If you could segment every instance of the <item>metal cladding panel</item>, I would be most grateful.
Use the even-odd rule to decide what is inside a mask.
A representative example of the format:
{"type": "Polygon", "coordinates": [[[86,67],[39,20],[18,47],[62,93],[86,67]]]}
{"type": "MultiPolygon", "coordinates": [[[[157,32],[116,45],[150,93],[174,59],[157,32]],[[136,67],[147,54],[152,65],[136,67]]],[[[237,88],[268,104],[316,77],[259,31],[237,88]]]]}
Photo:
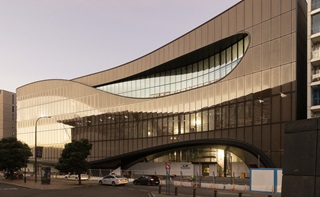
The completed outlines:
{"type": "Polygon", "coordinates": [[[257,24],[261,23],[262,19],[261,20],[262,16],[262,10],[265,10],[263,9],[265,8],[262,9],[262,0],[254,0],[253,3],[253,25],[257,25],[257,24]]]}

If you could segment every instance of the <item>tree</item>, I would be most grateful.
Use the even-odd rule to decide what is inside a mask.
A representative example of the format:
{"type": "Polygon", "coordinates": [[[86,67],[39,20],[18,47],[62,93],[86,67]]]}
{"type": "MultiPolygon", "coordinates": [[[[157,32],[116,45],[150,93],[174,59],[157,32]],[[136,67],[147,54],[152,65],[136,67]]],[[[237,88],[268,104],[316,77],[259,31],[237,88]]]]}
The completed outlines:
{"type": "Polygon", "coordinates": [[[78,175],[79,186],[80,184],[81,186],[81,174],[87,172],[89,168],[89,164],[86,160],[86,159],[90,154],[90,152],[92,148],[92,144],[89,144],[89,141],[86,139],[82,139],[78,141],[74,140],[70,143],[66,144],[64,149],[63,150],[60,158],[58,164],[54,167],[58,170],[63,173],[74,173],[78,175]]]}
{"type": "Polygon", "coordinates": [[[14,171],[18,170],[24,167],[27,167],[27,163],[29,158],[32,154],[31,150],[27,144],[20,141],[18,141],[16,137],[7,137],[9,138],[4,138],[0,140],[0,170],[5,170],[8,174],[9,175],[5,177],[8,178],[13,178],[14,171]]]}

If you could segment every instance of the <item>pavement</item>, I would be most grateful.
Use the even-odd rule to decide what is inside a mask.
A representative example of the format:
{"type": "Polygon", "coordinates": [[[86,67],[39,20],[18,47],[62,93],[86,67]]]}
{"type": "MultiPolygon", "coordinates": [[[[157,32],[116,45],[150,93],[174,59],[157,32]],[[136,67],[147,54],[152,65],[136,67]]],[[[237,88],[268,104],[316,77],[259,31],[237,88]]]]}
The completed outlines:
{"type": "Polygon", "coordinates": [[[83,184],[79,185],[77,180],[66,180],[63,178],[51,178],[50,183],[51,184],[43,184],[41,183],[41,179],[38,178],[36,183],[34,178],[32,177],[27,177],[26,181],[23,179],[14,179],[12,180],[6,179],[2,176],[1,178],[0,176],[0,183],[8,184],[26,188],[34,189],[47,190],[67,189],[82,187],[93,186],[98,184],[98,180],[87,180],[80,182],[83,184]]]}
{"type": "MultiPolygon", "coordinates": [[[[16,179],[12,180],[6,179],[2,176],[0,176],[0,183],[27,188],[31,189],[48,190],[70,189],[74,188],[85,187],[95,186],[98,184],[98,180],[94,179],[95,180],[84,180],[80,186],[78,183],[78,181],[74,180],[67,180],[62,177],[56,178],[51,178],[50,183],[51,184],[43,184],[41,183],[41,179],[38,178],[37,182],[35,182],[34,177],[27,177],[27,179],[26,180],[22,179],[16,179]]],[[[176,195],[174,194],[174,190],[170,189],[171,194],[167,194],[164,189],[166,188],[162,188],[162,192],[160,194],[158,190],[157,191],[149,192],[148,195],[150,197],[166,197],[176,195]]],[[[200,196],[208,196],[212,196],[212,190],[211,190],[207,188],[197,188],[197,195],[199,191],[200,196]],[[210,194],[211,195],[207,195],[208,191],[209,190],[211,191],[210,194]]],[[[244,196],[270,197],[269,196],[269,195],[265,193],[252,195],[252,192],[247,192],[243,192],[244,196]],[[247,195],[250,194],[251,193],[251,195],[247,195]]],[[[239,191],[234,191],[234,194],[231,196],[238,196],[239,191]]],[[[278,194],[273,194],[272,197],[279,197],[282,195],[278,194]]],[[[218,190],[217,189],[218,193],[225,191],[226,190],[218,190]]],[[[192,196],[192,192],[191,194],[187,196],[192,196]]],[[[181,194],[178,195],[181,196],[181,194]]]]}

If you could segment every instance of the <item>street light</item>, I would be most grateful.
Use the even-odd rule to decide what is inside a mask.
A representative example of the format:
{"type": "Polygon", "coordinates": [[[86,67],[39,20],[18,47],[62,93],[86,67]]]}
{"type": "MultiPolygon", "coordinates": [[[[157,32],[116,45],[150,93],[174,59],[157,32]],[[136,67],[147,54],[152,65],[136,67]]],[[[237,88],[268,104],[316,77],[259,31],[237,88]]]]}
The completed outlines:
{"type": "Polygon", "coordinates": [[[34,150],[35,156],[34,171],[35,179],[35,183],[37,183],[37,125],[38,121],[42,118],[51,118],[51,116],[43,116],[45,117],[40,117],[36,120],[35,125],[35,152],[34,150]]]}

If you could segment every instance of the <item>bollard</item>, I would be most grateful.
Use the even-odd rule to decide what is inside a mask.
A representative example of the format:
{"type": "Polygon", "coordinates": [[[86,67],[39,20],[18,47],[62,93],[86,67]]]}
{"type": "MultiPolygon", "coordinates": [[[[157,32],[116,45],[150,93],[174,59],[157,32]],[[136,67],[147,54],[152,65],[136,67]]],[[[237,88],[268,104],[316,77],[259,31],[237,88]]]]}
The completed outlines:
{"type": "Polygon", "coordinates": [[[240,191],[239,196],[240,197],[242,197],[242,193],[240,191]]]}
{"type": "Polygon", "coordinates": [[[214,190],[214,197],[217,197],[217,190],[214,190]]]}
{"type": "Polygon", "coordinates": [[[161,184],[159,187],[159,191],[158,191],[160,195],[161,193],[161,184]]]}
{"type": "Polygon", "coordinates": [[[196,197],[196,190],[197,189],[193,188],[193,197],[196,197]]]}
{"type": "Polygon", "coordinates": [[[179,195],[178,194],[178,187],[175,187],[175,196],[179,195]]]}

